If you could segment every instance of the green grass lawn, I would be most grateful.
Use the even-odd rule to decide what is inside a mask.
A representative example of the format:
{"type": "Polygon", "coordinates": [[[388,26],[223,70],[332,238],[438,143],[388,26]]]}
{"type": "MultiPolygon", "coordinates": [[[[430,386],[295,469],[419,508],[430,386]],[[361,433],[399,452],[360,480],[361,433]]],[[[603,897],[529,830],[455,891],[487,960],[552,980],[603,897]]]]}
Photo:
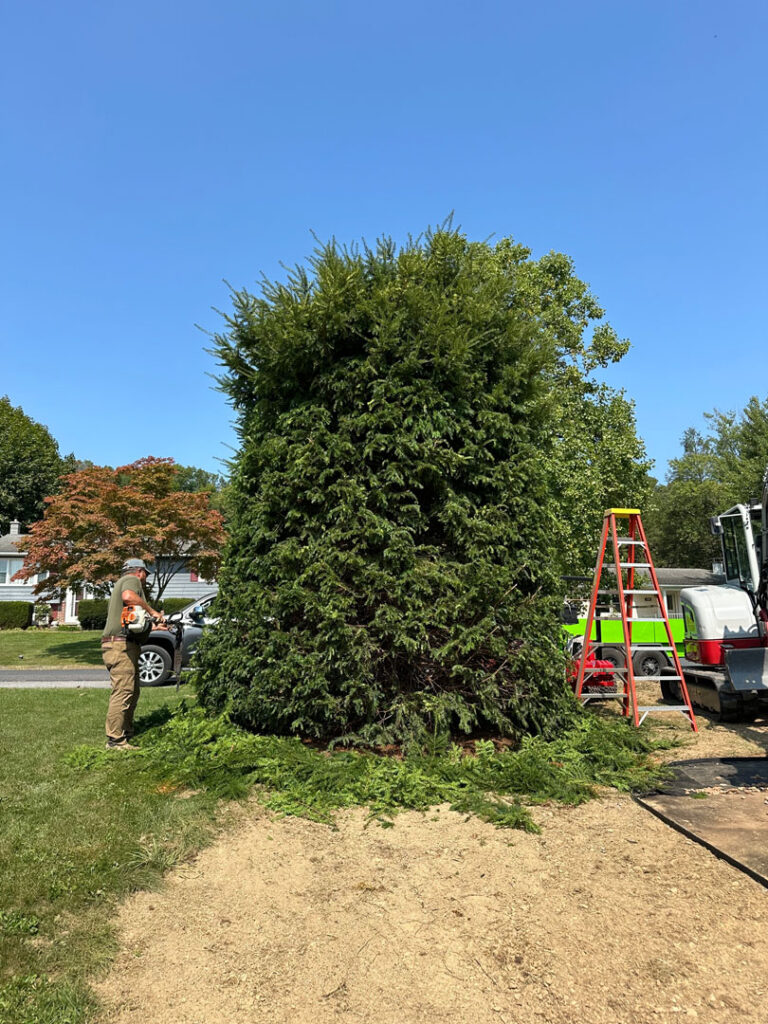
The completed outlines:
{"type": "Polygon", "coordinates": [[[108,966],[117,949],[113,925],[115,904],[130,891],[158,885],[164,871],[200,848],[220,829],[226,800],[257,792],[271,810],[330,822],[338,808],[363,805],[385,826],[400,807],[425,809],[444,802],[502,827],[535,828],[527,804],[551,801],[575,804],[594,796],[597,787],[642,788],[658,776],[658,769],[647,756],[659,743],[649,725],[638,731],[612,715],[580,714],[559,740],[526,739],[517,751],[497,750],[491,740],[477,741],[473,757],[445,738],[435,737],[435,749],[400,758],[344,749],[331,753],[296,738],[252,735],[222,718],[207,718],[192,700],[167,689],[143,689],[136,721],[139,752],[105,752],[104,731],[106,691],[1,689],[0,694],[0,1018],[1,1024],[87,1024],[99,1015],[88,980],[108,966]]]}
{"type": "Polygon", "coordinates": [[[100,644],[101,631],[58,631],[54,629],[29,629],[25,630],[0,630],[0,668],[72,668],[103,667],[100,644]]]}
{"type": "MultiPolygon", "coordinates": [[[[133,773],[129,754],[112,753],[108,772],[84,773],[68,767],[63,758],[84,742],[102,750],[107,696],[104,691],[1,690],[0,695],[0,1018],[3,1024],[77,1024],[92,1019],[93,1004],[86,978],[108,962],[115,948],[111,920],[116,900],[131,890],[156,884],[167,866],[202,844],[211,833],[216,799],[204,791],[181,801],[151,780],[133,773]]],[[[137,714],[137,734],[164,719],[179,700],[175,690],[143,690],[137,714]]]]}

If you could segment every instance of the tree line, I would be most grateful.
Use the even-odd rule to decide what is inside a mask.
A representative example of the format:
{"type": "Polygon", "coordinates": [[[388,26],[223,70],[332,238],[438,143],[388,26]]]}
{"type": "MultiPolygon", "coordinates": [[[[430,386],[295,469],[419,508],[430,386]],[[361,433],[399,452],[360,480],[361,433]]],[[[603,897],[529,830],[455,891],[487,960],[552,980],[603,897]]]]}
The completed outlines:
{"type": "Polygon", "coordinates": [[[683,435],[681,456],[670,461],[666,482],[656,486],[652,495],[646,525],[655,561],[662,566],[682,566],[708,568],[721,559],[719,539],[710,532],[709,518],[738,503],[761,499],[763,487],[763,478],[768,462],[768,401],[752,395],[741,412],[715,410],[705,414],[707,429],[703,432],[690,427],[683,435]]]}
{"type": "Polygon", "coordinates": [[[54,597],[65,588],[88,585],[98,593],[106,592],[128,556],[144,557],[157,566],[153,582],[154,598],[160,598],[173,573],[183,567],[210,579],[218,567],[225,538],[223,522],[227,498],[227,483],[225,477],[193,466],[176,465],[172,459],[148,457],[120,467],[99,466],[70,454],[61,456],[58,444],[47,427],[33,420],[5,396],[0,399],[0,532],[6,532],[12,520],[18,520],[27,536],[25,565],[16,577],[22,581],[45,573],[35,589],[39,597],[54,597]]]}

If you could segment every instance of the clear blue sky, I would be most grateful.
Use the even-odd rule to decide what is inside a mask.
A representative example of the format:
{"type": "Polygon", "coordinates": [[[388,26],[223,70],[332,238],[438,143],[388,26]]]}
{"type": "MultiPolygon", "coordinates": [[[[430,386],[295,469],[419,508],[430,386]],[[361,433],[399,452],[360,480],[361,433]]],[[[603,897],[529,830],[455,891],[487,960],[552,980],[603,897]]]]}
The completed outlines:
{"type": "Polygon", "coordinates": [[[115,465],[152,453],[214,470],[235,441],[230,410],[207,376],[217,369],[195,324],[216,331],[222,322],[211,307],[229,308],[225,280],[255,290],[260,275],[281,276],[280,264],[302,262],[313,247],[311,233],[344,241],[418,232],[451,213],[472,238],[512,235],[539,255],[552,249],[568,253],[633,351],[608,377],[636,400],[638,427],[662,477],[687,425],[702,426],[704,410],[742,408],[750,394],[768,395],[764,366],[768,208],[766,127],[768,6],[757,0],[665,0],[519,3],[515,0],[348,2],[153,0],[28,0],[5,4],[0,18],[0,68],[3,102],[0,154],[0,392],[50,429],[64,452],[115,465]]]}

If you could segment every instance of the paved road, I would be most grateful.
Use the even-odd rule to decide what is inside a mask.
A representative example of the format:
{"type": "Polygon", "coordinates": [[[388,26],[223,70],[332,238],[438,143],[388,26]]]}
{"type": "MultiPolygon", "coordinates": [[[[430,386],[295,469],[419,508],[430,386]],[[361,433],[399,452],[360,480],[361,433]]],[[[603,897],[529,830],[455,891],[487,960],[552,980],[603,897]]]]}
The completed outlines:
{"type": "MultiPolygon", "coordinates": [[[[107,669],[0,669],[0,689],[80,688],[109,688],[110,684],[107,669]]],[[[175,686],[177,679],[173,678],[164,686],[175,686]]],[[[188,681],[186,670],[182,676],[182,682],[188,681]]]]}
{"type": "Polygon", "coordinates": [[[0,669],[0,688],[109,688],[109,677],[105,669],[0,669]]]}

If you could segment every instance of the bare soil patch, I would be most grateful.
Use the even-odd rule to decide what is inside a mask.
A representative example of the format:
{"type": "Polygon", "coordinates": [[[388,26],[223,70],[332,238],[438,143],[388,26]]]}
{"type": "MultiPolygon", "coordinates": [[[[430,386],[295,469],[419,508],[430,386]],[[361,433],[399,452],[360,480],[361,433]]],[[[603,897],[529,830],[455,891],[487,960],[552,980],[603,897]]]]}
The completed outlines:
{"type": "MultiPolygon", "coordinates": [[[[369,823],[361,810],[338,814],[336,829],[298,819],[272,819],[255,802],[249,804],[238,827],[170,877],[162,893],[137,893],[121,910],[122,952],[99,988],[110,1024],[282,1024],[290,1021],[407,1024],[484,1020],[506,1024],[640,1024],[695,1019],[708,1024],[763,1024],[768,1018],[768,893],[755,882],[663,824],[628,797],[611,792],[581,808],[543,807],[533,813],[544,830],[541,836],[499,830],[441,807],[427,814],[403,813],[388,830],[369,823]]],[[[701,715],[700,732],[685,749],[669,752],[668,759],[764,753],[768,744],[768,723],[722,727],[701,715]]],[[[666,727],[687,737],[684,717],[669,715],[666,727]]]]}

